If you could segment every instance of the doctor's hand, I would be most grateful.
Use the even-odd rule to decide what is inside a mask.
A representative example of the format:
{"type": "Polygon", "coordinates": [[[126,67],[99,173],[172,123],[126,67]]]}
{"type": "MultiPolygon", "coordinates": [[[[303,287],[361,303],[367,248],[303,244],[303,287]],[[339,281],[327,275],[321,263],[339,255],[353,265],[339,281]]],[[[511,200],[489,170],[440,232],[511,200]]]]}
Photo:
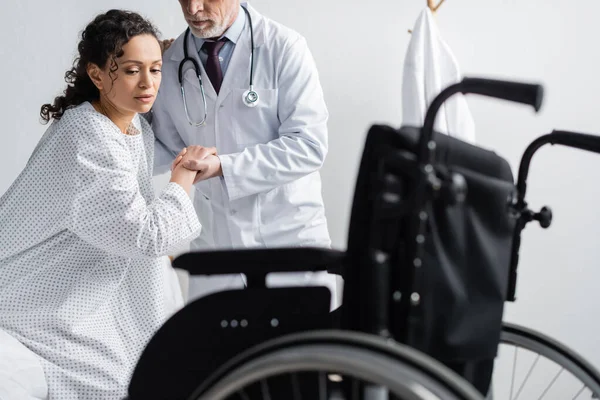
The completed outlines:
{"type": "Polygon", "coordinates": [[[199,159],[191,157],[189,157],[189,153],[184,156],[184,157],[180,165],[187,169],[198,171],[195,179],[194,184],[200,181],[208,179],[219,176],[222,176],[222,172],[221,163],[219,157],[215,155],[211,155],[203,159],[199,159]]]}
{"type": "Polygon", "coordinates": [[[174,40],[175,39],[167,39],[159,41],[159,44],[161,48],[161,52],[163,55],[165,51],[170,47],[174,40]]]}
{"type": "Polygon", "coordinates": [[[188,157],[196,159],[201,160],[211,155],[217,155],[217,151],[215,147],[206,147],[195,145],[191,146],[186,147],[188,148],[183,148],[174,160],[171,166],[171,171],[173,171],[181,161],[186,154],[190,153],[188,157]]]}

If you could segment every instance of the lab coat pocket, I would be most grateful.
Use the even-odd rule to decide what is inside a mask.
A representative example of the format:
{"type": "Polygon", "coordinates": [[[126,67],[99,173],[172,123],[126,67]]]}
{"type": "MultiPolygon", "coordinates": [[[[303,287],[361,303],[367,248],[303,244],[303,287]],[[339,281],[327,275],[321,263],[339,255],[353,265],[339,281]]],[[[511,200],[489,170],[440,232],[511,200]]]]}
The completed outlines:
{"type": "Polygon", "coordinates": [[[239,88],[233,90],[233,104],[232,123],[239,151],[243,151],[244,148],[249,146],[263,143],[267,143],[272,140],[278,138],[278,128],[280,124],[278,117],[278,89],[255,89],[259,96],[258,104],[254,107],[249,107],[244,103],[243,97],[248,88],[239,88]]]}
{"type": "Polygon", "coordinates": [[[259,200],[260,224],[271,224],[277,222],[278,218],[286,214],[287,209],[287,205],[285,200],[286,196],[283,186],[279,186],[265,192],[258,194],[259,200]]]}

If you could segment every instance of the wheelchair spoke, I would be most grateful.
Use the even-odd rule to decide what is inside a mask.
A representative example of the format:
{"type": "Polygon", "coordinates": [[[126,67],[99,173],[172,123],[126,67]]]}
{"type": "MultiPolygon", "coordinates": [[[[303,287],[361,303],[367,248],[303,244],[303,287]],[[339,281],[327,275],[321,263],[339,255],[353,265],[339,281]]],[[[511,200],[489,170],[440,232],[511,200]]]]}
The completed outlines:
{"type": "Polygon", "coordinates": [[[540,355],[538,354],[522,383],[518,390],[514,400],[517,400],[524,387],[531,375],[531,374],[537,363],[540,358],[540,355]]]}
{"type": "Polygon", "coordinates": [[[293,399],[296,400],[302,400],[302,398],[300,390],[298,381],[298,377],[296,373],[291,373],[290,375],[291,379],[293,395],[293,399]]]}
{"type": "Polygon", "coordinates": [[[513,399],[514,379],[515,381],[516,365],[517,361],[518,347],[515,346],[515,349],[513,361],[513,366],[511,383],[511,387],[510,391],[509,400],[515,400],[513,399]]]}
{"type": "Polygon", "coordinates": [[[352,379],[352,390],[351,388],[352,394],[352,400],[360,400],[360,392],[359,394],[360,386],[360,382],[356,379],[352,379]]]}
{"type": "Polygon", "coordinates": [[[318,376],[319,382],[319,399],[322,400],[326,400],[327,396],[327,385],[326,380],[327,382],[326,374],[322,371],[320,371],[318,376]]]}
{"type": "Polygon", "coordinates": [[[262,380],[260,381],[261,387],[261,391],[263,399],[264,400],[271,400],[271,398],[267,381],[266,380],[262,380]]]}
{"type": "Polygon", "coordinates": [[[497,383],[497,378],[502,377],[505,381],[511,380],[510,389],[508,384],[494,394],[498,397],[508,398],[510,400],[520,400],[524,397],[541,400],[558,398],[575,400],[579,399],[598,398],[593,394],[600,391],[600,374],[582,360],[577,354],[573,353],[567,348],[547,337],[534,331],[521,329],[517,325],[503,330],[502,338],[500,344],[507,349],[502,352],[501,361],[496,367],[500,367],[494,379],[496,388],[500,387],[497,383]]]}
{"type": "Polygon", "coordinates": [[[564,370],[564,368],[561,368],[560,370],[555,376],[548,386],[544,391],[540,397],[539,396],[538,400],[542,399],[549,390],[554,384],[558,378],[562,373],[564,370]]]}
{"type": "Polygon", "coordinates": [[[573,398],[572,400],[576,400],[586,388],[585,384],[584,386],[581,387],[581,388],[573,398]]]}
{"type": "MultiPolygon", "coordinates": [[[[540,354],[537,354],[532,364],[528,370],[525,377],[520,385],[517,390],[515,395],[513,397],[515,382],[515,377],[517,368],[518,360],[518,352],[519,348],[518,346],[514,346],[513,366],[512,370],[511,387],[509,398],[511,400],[517,400],[525,387],[535,368],[541,356],[540,354]]],[[[538,399],[538,400],[543,399],[556,382],[564,370],[564,368],[560,368],[562,369],[556,374],[548,385],[544,390],[538,399]]],[[[573,399],[574,400],[578,398],[582,394],[586,387],[585,384],[577,393],[573,399]]]]}
{"type": "Polygon", "coordinates": [[[241,390],[237,392],[238,396],[243,400],[251,400],[242,388],[241,390]]]}

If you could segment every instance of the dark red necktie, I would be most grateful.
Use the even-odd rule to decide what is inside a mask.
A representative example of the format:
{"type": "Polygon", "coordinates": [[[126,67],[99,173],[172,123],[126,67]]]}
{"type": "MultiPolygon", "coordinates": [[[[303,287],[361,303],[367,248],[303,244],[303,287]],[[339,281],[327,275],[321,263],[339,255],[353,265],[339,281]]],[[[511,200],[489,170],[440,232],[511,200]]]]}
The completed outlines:
{"type": "Polygon", "coordinates": [[[219,52],[224,45],[226,39],[224,38],[218,41],[205,41],[202,47],[208,54],[208,58],[206,64],[206,72],[217,94],[219,93],[221,85],[223,79],[223,75],[219,58],[219,52]]]}

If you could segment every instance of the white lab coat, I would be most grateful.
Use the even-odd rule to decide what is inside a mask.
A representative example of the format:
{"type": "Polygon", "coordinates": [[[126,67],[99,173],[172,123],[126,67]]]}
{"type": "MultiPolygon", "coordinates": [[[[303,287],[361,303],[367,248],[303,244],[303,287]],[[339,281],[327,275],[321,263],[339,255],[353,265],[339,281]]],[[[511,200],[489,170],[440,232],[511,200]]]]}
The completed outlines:
{"type": "MultiPolygon", "coordinates": [[[[192,249],[231,248],[266,248],[296,246],[310,246],[329,247],[331,243],[324,210],[319,172],[328,151],[327,125],[328,114],[314,61],[303,36],[261,15],[246,3],[252,18],[255,45],[254,88],[261,98],[256,108],[249,108],[242,103],[242,95],[249,87],[251,50],[248,20],[235,47],[218,96],[204,70],[192,37],[188,38],[188,54],[196,60],[200,68],[208,106],[207,125],[198,127],[190,125],[185,114],[177,73],[179,65],[184,56],[182,33],[164,54],[161,88],[152,112],[152,122],[158,144],[155,153],[155,174],[166,172],[175,155],[184,147],[190,145],[215,146],[218,150],[224,177],[206,180],[195,184],[195,207],[202,225],[202,233],[192,244],[192,249]]],[[[194,121],[200,121],[204,114],[199,84],[190,61],[184,67],[184,82],[189,113],[194,121]]],[[[242,284],[238,276],[227,277],[195,278],[190,281],[190,298],[242,284]]],[[[335,276],[323,273],[309,274],[301,273],[278,283],[295,284],[325,283],[333,290],[335,286],[335,276]]]]}
{"type": "MultiPolygon", "coordinates": [[[[444,89],[452,84],[459,82],[462,78],[458,64],[451,50],[440,34],[430,9],[426,7],[420,14],[415,24],[405,59],[403,75],[402,98],[403,125],[422,126],[427,109],[435,97],[444,89]]],[[[438,131],[471,143],[475,143],[475,129],[474,122],[465,98],[462,94],[455,94],[445,102],[438,112],[434,128],[438,131]]]]}

